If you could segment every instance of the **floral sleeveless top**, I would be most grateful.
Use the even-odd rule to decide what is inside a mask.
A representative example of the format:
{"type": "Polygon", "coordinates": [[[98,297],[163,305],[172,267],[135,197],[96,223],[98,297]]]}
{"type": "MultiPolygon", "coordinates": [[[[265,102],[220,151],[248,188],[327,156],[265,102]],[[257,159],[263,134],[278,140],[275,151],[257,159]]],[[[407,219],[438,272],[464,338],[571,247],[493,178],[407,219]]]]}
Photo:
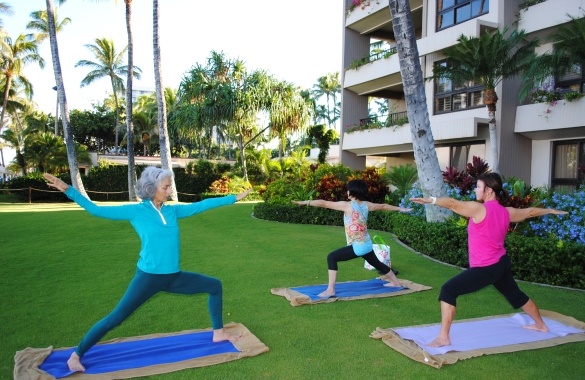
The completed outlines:
{"type": "Polygon", "coordinates": [[[358,202],[352,200],[352,211],[350,216],[344,215],[344,221],[347,243],[348,245],[352,245],[354,252],[357,256],[365,255],[373,250],[372,242],[367,230],[367,225],[368,209],[366,203],[362,202],[361,206],[358,202]]]}

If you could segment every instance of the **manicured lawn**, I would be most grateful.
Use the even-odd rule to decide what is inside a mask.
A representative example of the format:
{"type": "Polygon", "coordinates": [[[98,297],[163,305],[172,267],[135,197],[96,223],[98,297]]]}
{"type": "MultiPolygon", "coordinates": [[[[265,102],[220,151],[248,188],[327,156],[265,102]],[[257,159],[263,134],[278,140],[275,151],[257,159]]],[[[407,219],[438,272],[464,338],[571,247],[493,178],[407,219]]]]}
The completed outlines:
{"type": "MultiPolygon", "coordinates": [[[[438,370],[411,360],[368,336],[377,327],[387,328],[439,322],[438,292],[441,284],[459,270],[424,258],[392,241],[392,261],[401,278],[431,286],[433,290],[396,297],[293,307],[283,298],[270,294],[270,288],[326,283],[326,253],[345,244],[343,229],[339,227],[284,224],[254,219],[251,215],[253,204],[245,203],[213,210],[181,221],[182,243],[182,268],[221,278],[224,285],[224,322],[240,322],[270,348],[269,353],[224,364],[154,376],[148,379],[351,379],[397,378],[402,379],[524,379],[570,379],[582,372],[585,343],[573,343],[550,348],[469,359],[438,370]]],[[[0,379],[12,378],[13,358],[16,351],[29,347],[74,347],[92,324],[105,315],[115,306],[133,275],[140,243],[129,223],[95,219],[69,203],[59,212],[59,205],[0,205],[0,340],[0,379]]],[[[105,339],[210,327],[205,297],[158,294],[123,324],[108,334],[105,339]]],[[[585,292],[521,283],[521,287],[542,307],[585,321],[585,292]]],[[[459,319],[511,313],[509,305],[493,288],[459,299],[459,319]]],[[[360,259],[340,265],[339,281],[362,280],[374,277],[376,273],[365,270],[360,259]]],[[[381,233],[387,242],[391,240],[389,233],[381,233]]]]}

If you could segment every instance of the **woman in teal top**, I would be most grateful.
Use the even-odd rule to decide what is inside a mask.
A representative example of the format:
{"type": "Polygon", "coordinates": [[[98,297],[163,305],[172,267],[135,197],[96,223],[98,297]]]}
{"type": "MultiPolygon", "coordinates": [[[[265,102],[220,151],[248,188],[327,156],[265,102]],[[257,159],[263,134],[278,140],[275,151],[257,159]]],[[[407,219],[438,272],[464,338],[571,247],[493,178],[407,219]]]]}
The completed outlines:
{"type": "Polygon", "coordinates": [[[372,203],[365,201],[368,192],[367,185],[363,180],[351,180],[347,185],[349,201],[341,201],[335,202],[322,200],[304,201],[293,201],[295,204],[327,208],[344,212],[344,222],[347,245],[330,253],[327,258],[328,266],[328,288],[318,296],[325,299],[335,296],[335,286],[339,261],[345,261],[361,257],[384,275],[384,279],[389,281],[389,286],[400,287],[402,286],[394,274],[390,267],[379,261],[373,250],[373,245],[367,230],[367,224],[368,212],[380,210],[391,211],[402,211],[407,212],[411,210],[387,204],[372,203]]]}
{"type": "Polygon", "coordinates": [[[113,220],[126,220],[131,223],[141,240],[141,248],[135,276],[130,283],[123,297],[113,311],[93,326],[83,338],[68,360],[69,369],[74,372],[86,370],[80,360],[86,352],[111,330],[121,323],[152,296],[161,291],[172,293],[189,294],[209,293],[208,305],[213,329],[213,342],[236,340],[240,337],[228,333],[223,329],[222,308],[222,285],[220,280],[197,273],[181,271],[179,265],[180,260],[178,219],[188,217],[216,207],[232,204],[246,196],[250,190],[243,193],[186,204],[165,204],[171,194],[173,172],[149,166],[143,172],[137,183],[137,194],[142,202],[117,206],[103,206],[97,205],[61,180],[49,174],[43,174],[49,186],[60,190],[92,215],[113,220]]]}

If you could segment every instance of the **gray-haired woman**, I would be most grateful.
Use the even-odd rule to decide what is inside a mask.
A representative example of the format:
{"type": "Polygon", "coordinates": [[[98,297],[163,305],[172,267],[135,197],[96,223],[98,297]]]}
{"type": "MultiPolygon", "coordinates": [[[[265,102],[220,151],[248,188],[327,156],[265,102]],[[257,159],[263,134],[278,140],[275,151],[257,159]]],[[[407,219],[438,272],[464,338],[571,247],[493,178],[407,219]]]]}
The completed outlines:
{"type": "Polygon", "coordinates": [[[108,332],[121,323],[152,296],[161,291],[172,293],[189,294],[209,293],[208,305],[213,329],[213,342],[238,340],[239,336],[227,333],[223,328],[222,309],[222,285],[220,280],[197,273],[181,271],[179,265],[180,260],[178,219],[188,217],[216,207],[232,204],[248,195],[250,190],[234,195],[185,204],[165,204],[171,194],[173,172],[149,166],[142,173],[137,183],[137,193],[142,202],[117,206],[101,206],[95,204],[63,181],[49,174],[43,174],[49,185],[63,192],[92,215],[113,220],[127,220],[131,223],[141,240],[141,248],[135,276],[129,285],[124,295],[113,311],[93,326],[83,338],[68,360],[68,366],[71,371],[86,371],[81,362],[82,356],[108,332]]]}

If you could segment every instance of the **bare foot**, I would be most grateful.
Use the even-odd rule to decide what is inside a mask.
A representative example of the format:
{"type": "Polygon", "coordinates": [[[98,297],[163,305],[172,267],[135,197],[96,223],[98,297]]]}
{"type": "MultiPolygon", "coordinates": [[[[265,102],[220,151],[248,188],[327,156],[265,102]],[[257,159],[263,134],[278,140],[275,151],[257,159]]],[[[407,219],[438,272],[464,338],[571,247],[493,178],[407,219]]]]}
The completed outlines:
{"type": "Polygon", "coordinates": [[[327,299],[335,296],[335,292],[334,291],[330,291],[326,290],[325,291],[319,294],[318,293],[318,297],[322,298],[323,299],[327,299]]]}
{"type": "Polygon", "coordinates": [[[229,340],[227,341],[234,342],[238,340],[243,336],[240,334],[233,334],[226,332],[224,328],[220,328],[222,329],[213,330],[213,336],[212,341],[215,342],[219,342],[229,340]]]}
{"type": "Polygon", "coordinates": [[[436,338],[430,343],[426,345],[428,346],[431,347],[438,347],[447,346],[451,344],[449,337],[442,337],[440,336],[436,338]]]}
{"type": "Polygon", "coordinates": [[[384,286],[391,287],[403,287],[402,285],[392,271],[391,271],[387,274],[381,277],[382,280],[388,281],[388,284],[384,284],[384,286]]]}
{"type": "Polygon", "coordinates": [[[74,372],[83,372],[85,371],[85,367],[81,364],[80,359],[77,353],[73,352],[67,362],[67,364],[70,370],[74,372]]]}
{"type": "Polygon", "coordinates": [[[539,324],[531,324],[533,325],[529,325],[523,326],[523,328],[531,330],[533,330],[541,332],[548,332],[549,330],[547,326],[543,324],[537,325],[539,324]]]}

